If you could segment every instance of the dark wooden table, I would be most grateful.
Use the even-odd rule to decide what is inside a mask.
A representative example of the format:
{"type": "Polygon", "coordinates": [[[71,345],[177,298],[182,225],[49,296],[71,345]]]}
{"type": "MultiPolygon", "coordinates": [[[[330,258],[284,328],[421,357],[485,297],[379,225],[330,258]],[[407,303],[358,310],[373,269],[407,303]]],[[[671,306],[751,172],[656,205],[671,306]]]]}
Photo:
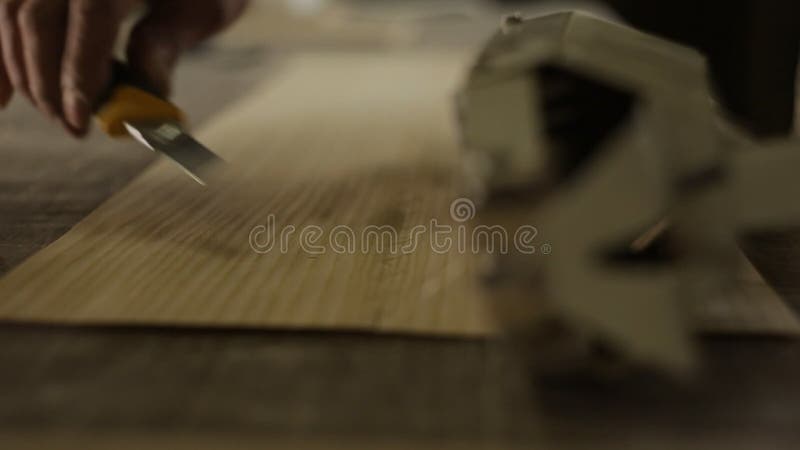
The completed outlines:
{"type": "MultiPolygon", "coordinates": [[[[147,328],[29,326],[0,324],[0,435],[40,436],[69,434],[134,436],[188,434],[249,437],[266,441],[304,437],[330,442],[367,440],[431,443],[466,442],[489,448],[506,448],[512,444],[546,443],[548,447],[593,448],[797,448],[800,441],[800,343],[780,340],[704,338],[698,341],[704,355],[704,368],[697,381],[689,385],[599,386],[588,383],[565,383],[538,390],[508,345],[502,341],[435,339],[333,333],[147,328]]],[[[101,135],[84,142],[71,141],[19,101],[0,116],[0,275],[61,235],[143,169],[153,156],[129,143],[111,143],[101,135]]],[[[178,100],[202,119],[244,91],[261,73],[260,64],[246,64],[263,56],[259,53],[237,59],[243,66],[231,72],[231,61],[212,56],[190,58],[180,76],[178,100]]]]}

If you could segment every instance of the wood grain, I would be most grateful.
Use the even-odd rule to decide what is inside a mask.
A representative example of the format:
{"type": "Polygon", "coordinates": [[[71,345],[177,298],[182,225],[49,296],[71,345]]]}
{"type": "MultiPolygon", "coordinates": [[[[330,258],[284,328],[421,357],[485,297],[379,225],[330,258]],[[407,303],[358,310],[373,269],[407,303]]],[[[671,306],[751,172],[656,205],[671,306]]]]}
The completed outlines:
{"type": "Polygon", "coordinates": [[[2,280],[0,314],[7,319],[36,321],[156,323],[345,328],[370,330],[483,334],[492,328],[472,276],[477,256],[451,251],[441,255],[431,251],[424,235],[413,254],[380,252],[376,245],[360,246],[356,254],[309,254],[300,247],[298,238],[290,240],[288,250],[259,254],[250,249],[249,234],[254,227],[268,224],[272,214],[278,227],[316,225],[329,232],[336,225],[349,225],[359,237],[367,226],[393,226],[404,240],[411,228],[434,219],[448,223],[450,202],[456,198],[455,171],[458,154],[451,111],[452,97],[466,60],[461,54],[439,53],[408,56],[340,55],[297,57],[281,76],[220,116],[197,136],[230,162],[208,190],[196,186],[167,161],[160,162],[61,239],[2,280]]]}
{"type": "MultiPolygon", "coordinates": [[[[307,54],[293,58],[283,72],[222,113],[197,136],[230,162],[205,189],[196,185],[167,160],[159,162],[58,241],[0,280],[0,320],[35,322],[339,329],[449,335],[482,336],[499,330],[478,283],[477,272],[484,256],[452,246],[444,253],[431,246],[431,221],[459,229],[450,215],[450,204],[459,197],[459,150],[452,109],[453,96],[470,58],[464,52],[400,52],[392,54],[358,53],[307,54]],[[350,231],[354,248],[343,252],[331,243],[333,232],[344,225],[350,231]],[[253,230],[269,225],[278,241],[270,250],[252,248],[251,237],[263,245],[264,235],[253,235],[253,230]],[[300,231],[311,225],[322,232],[313,252],[303,245],[300,231]],[[366,232],[371,227],[390,227],[397,235],[396,243],[366,232]],[[283,242],[279,234],[289,226],[296,231],[283,242]],[[425,227],[425,233],[414,235],[415,227],[425,227]],[[416,247],[406,247],[416,237],[416,247]]],[[[800,334],[800,323],[778,298],[758,280],[748,280],[740,296],[723,303],[698,305],[694,312],[701,330],[728,333],[800,334]]]]}

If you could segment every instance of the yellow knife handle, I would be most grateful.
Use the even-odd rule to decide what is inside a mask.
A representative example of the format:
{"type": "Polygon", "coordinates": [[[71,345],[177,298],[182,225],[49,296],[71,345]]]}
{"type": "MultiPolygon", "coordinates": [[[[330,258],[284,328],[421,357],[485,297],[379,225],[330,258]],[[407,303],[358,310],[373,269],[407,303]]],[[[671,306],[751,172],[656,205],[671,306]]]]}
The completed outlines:
{"type": "Polygon", "coordinates": [[[124,122],[172,122],[183,123],[185,118],[183,112],[173,104],[155,94],[153,90],[149,88],[123,63],[115,61],[113,68],[113,80],[99,107],[95,111],[95,118],[100,128],[109,135],[113,137],[121,137],[129,135],[124,126],[124,122]]]}

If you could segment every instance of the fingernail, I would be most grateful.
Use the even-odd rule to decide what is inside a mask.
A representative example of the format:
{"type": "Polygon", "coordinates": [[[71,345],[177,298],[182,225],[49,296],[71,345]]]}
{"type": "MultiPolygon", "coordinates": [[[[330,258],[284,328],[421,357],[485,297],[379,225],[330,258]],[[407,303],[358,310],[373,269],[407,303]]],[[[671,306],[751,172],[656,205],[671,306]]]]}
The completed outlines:
{"type": "Polygon", "coordinates": [[[74,90],[65,92],[63,102],[64,113],[68,123],[73,129],[79,132],[85,129],[89,114],[88,102],[85,96],[79,92],[74,90]]]}

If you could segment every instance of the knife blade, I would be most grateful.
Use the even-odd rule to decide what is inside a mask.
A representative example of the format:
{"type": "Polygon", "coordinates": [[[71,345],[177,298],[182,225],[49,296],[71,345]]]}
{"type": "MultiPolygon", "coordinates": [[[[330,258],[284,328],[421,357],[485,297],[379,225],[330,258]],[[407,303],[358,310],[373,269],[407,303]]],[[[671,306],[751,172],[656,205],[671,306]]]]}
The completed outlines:
{"type": "Polygon", "coordinates": [[[162,153],[176,163],[191,177],[200,184],[205,186],[208,172],[224,160],[204,146],[183,130],[179,123],[170,121],[145,123],[139,122],[129,122],[125,121],[124,125],[129,134],[137,141],[151,150],[162,153]]]}

